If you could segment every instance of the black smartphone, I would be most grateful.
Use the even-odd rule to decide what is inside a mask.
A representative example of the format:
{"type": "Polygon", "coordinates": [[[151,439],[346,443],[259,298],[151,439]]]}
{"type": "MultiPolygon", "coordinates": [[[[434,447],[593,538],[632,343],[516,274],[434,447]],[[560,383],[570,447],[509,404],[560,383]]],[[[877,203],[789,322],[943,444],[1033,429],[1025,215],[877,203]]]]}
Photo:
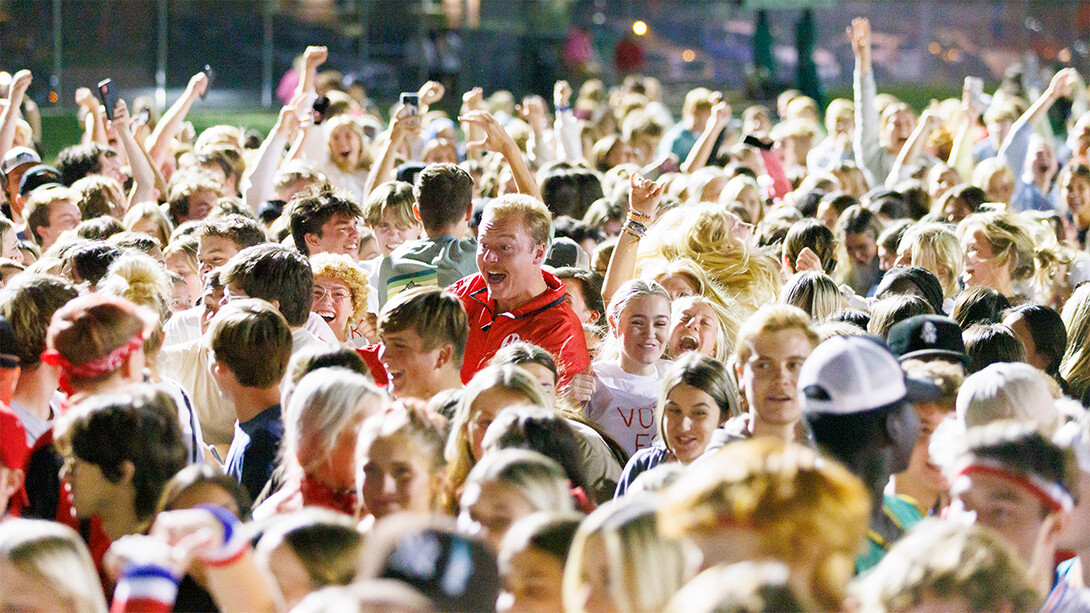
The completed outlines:
{"type": "Polygon", "coordinates": [[[114,110],[118,99],[116,91],[111,79],[107,78],[98,83],[98,94],[101,101],[105,108],[107,119],[114,120],[114,110]]]}
{"type": "Polygon", "coordinates": [[[417,115],[419,111],[419,94],[416,92],[404,92],[400,94],[400,103],[411,108],[411,115],[417,115]]]}
{"type": "Polygon", "coordinates": [[[773,147],[773,143],[769,140],[763,140],[754,135],[750,134],[743,137],[742,144],[766,151],[770,151],[773,147]]]}
{"type": "Polygon", "coordinates": [[[211,88],[215,80],[216,72],[209,66],[211,65],[205,64],[202,70],[207,78],[207,84],[204,91],[201,95],[201,98],[204,99],[207,93],[211,88]]]}
{"type": "Polygon", "coordinates": [[[316,98],[312,106],[314,114],[314,124],[317,125],[321,124],[324,119],[324,116],[329,107],[330,101],[328,97],[323,95],[316,98]]]}

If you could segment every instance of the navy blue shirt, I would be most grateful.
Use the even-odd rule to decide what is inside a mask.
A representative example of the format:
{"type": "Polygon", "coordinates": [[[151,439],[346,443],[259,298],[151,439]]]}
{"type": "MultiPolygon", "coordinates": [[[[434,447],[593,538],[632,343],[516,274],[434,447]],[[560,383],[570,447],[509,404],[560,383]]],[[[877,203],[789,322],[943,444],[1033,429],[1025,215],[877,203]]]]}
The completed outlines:
{"type": "Polygon", "coordinates": [[[271,477],[275,466],[284,432],[280,405],[276,404],[263,411],[252,419],[245,422],[236,421],[233,439],[224,463],[224,472],[235,477],[246,488],[252,497],[257,497],[271,477]]]}

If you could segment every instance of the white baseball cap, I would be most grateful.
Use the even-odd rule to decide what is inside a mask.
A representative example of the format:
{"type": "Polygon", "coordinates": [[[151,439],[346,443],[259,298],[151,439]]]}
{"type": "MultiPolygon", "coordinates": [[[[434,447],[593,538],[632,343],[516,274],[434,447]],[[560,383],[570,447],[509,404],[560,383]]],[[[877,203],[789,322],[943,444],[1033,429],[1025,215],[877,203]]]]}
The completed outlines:
{"type": "Polygon", "coordinates": [[[40,156],[32,149],[25,147],[14,147],[7,152],[0,163],[0,175],[6,176],[12,170],[23,164],[41,164],[40,156]]]}
{"type": "Polygon", "coordinates": [[[818,345],[809,356],[799,372],[798,385],[801,406],[805,413],[817,413],[846,415],[870,411],[905,400],[912,402],[937,401],[942,391],[933,383],[907,378],[896,359],[878,339],[864,336],[835,336],[818,345]]]}

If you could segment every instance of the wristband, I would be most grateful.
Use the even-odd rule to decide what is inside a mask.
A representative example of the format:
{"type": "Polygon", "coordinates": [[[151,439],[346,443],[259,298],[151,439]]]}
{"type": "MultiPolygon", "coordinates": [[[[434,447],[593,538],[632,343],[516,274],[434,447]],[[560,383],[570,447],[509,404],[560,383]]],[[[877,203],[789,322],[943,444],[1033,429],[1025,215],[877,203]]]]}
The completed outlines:
{"type": "Polygon", "coordinates": [[[653,220],[651,216],[632,209],[629,209],[627,213],[627,217],[631,220],[644,223],[644,224],[649,223],[653,220]]]}
{"type": "Polygon", "coordinates": [[[115,589],[111,611],[158,613],[171,611],[176,601],[180,577],[168,568],[154,564],[127,564],[124,569],[115,589]]]}
{"type": "Polygon", "coordinates": [[[622,232],[626,233],[635,238],[639,239],[646,235],[646,226],[643,224],[632,219],[629,219],[622,228],[622,232]]]}
{"type": "Polygon", "coordinates": [[[215,567],[226,566],[232,564],[240,559],[249,548],[249,540],[240,520],[230,512],[220,506],[208,504],[203,504],[196,507],[207,511],[212,514],[221,525],[224,535],[223,543],[213,551],[199,555],[199,559],[206,565],[215,567]]]}
{"type": "Polygon", "coordinates": [[[568,104],[564,105],[556,106],[555,111],[558,112],[565,112],[570,110],[571,109],[570,104],[568,104]]]}

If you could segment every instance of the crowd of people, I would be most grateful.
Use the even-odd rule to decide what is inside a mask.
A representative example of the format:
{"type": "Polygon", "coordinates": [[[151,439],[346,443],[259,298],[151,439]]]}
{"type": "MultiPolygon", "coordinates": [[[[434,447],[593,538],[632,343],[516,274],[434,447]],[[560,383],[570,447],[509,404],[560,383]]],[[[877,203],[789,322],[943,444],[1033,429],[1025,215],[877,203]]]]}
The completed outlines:
{"type": "Polygon", "coordinates": [[[595,613],[753,611],[1090,611],[1090,255],[1090,115],[1086,85],[1070,67],[1057,71],[1042,92],[1010,79],[985,96],[968,79],[963,98],[937,101],[920,113],[876,88],[869,22],[858,18],[846,29],[855,57],[854,100],[835,99],[825,108],[795,90],[736,112],[720,93],[693,88],[675,121],[654,78],[556,83],[552,100],[469,89],[455,118],[434,109],[450,91],[431,81],[382,116],[360,88],[324,66],[326,49],[307,48],[294,93],[267,135],[225,124],[194,134],[184,119],[209,85],[201,72],[163,115],[144,99],[105,108],[85,89],[77,93],[83,137],[44,165],[26,69],[0,78],[0,551],[0,611],[483,611],[595,613]]]}

